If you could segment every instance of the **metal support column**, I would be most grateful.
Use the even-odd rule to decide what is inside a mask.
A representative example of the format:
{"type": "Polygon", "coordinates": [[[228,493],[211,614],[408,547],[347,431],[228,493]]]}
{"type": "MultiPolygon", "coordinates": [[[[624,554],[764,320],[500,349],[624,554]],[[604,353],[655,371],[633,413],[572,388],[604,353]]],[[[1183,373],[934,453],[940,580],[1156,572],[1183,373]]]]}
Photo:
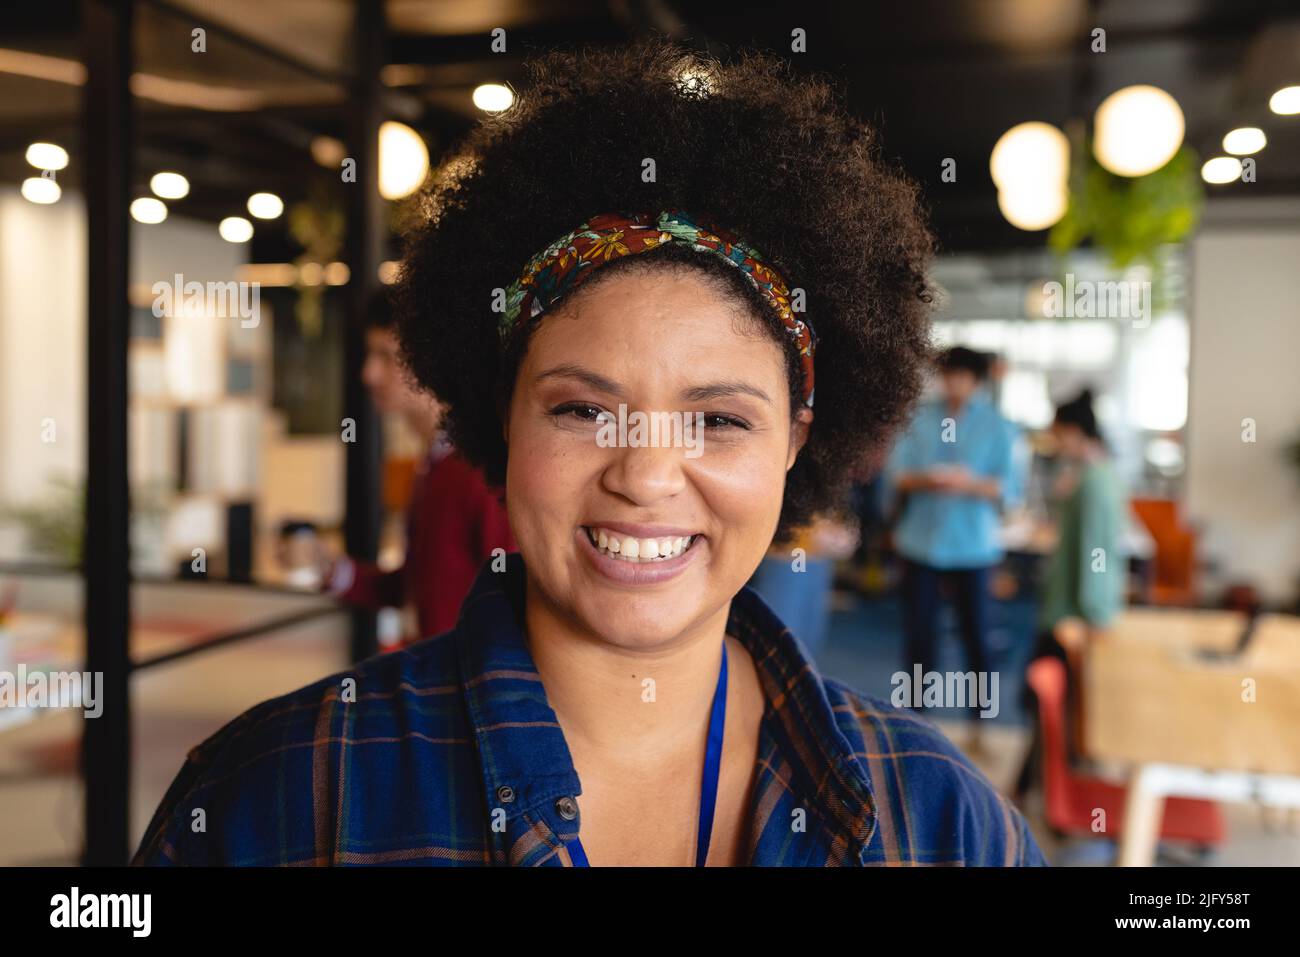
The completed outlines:
{"type": "MultiPolygon", "coordinates": [[[[381,290],[377,272],[383,255],[386,228],[383,201],[378,192],[378,136],[382,115],[383,91],[379,75],[384,62],[385,24],[383,0],[356,0],[353,33],[355,71],[349,102],[348,133],[349,155],[356,159],[356,183],[344,184],[348,192],[346,256],[350,271],[344,369],[344,415],[355,421],[355,441],[346,446],[346,509],[344,529],[347,552],[357,558],[373,560],[378,552],[382,499],[380,422],[360,378],[365,356],[365,322],[372,298],[381,290]]],[[[375,614],[356,610],[352,615],[352,659],[366,658],[378,650],[375,614]]]]}
{"type": "Polygon", "coordinates": [[[129,193],[132,176],[132,107],[129,83],[132,66],[132,3],[128,0],[85,0],[83,7],[85,75],[81,152],[83,161],[88,235],[87,436],[85,534],[82,562],[87,671],[102,674],[102,715],[83,721],[83,770],[85,778],[85,864],[122,865],[128,860],[130,752],[129,648],[130,608],[128,452],[128,349],[129,193]]]}

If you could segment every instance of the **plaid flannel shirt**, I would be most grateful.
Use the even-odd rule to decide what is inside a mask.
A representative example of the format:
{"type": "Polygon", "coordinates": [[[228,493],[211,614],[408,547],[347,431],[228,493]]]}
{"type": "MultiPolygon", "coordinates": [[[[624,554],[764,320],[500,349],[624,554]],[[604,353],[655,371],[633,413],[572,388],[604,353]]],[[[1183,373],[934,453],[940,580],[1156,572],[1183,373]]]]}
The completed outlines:
{"type": "MultiPolygon", "coordinates": [[[[524,572],[521,556],[511,554],[504,574],[484,566],[452,632],[377,658],[246,711],[193,750],[153,817],[133,863],[149,865],[571,865],[567,847],[582,823],[567,800],[582,794],[579,779],[520,628],[524,572]]],[[[727,629],[754,658],[765,697],[752,799],[748,862],[772,866],[946,865],[1037,865],[1045,862],[1021,815],[928,720],[820,677],[798,643],[755,594],[745,589],[733,600],[727,629]]]]}

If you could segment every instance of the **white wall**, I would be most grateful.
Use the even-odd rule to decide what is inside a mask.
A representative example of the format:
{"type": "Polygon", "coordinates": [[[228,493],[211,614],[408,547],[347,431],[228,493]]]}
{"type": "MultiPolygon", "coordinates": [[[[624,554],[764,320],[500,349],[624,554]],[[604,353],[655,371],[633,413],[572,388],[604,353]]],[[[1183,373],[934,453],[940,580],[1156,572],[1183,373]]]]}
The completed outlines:
{"type": "Polygon", "coordinates": [[[79,196],[66,192],[56,205],[34,205],[21,197],[16,187],[6,186],[0,190],[0,503],[19,504],[42,499],[52,477],[59,476],[75,480],[84,476],[85,436],[86,227],[84,207],[79,196]],[[53,418],[55,442],[42,442],[42,422],[53,418]]]}
{"type": "Polygon", "coordinates": [[[1202,529],[1202,554],[1218,561],[1220,569],[1212,584],[1240,581],[1254,584],[1269,601],[1286,601],[1295,596],[1300,575],[1300,473],[1283,458],[1283,447],[1300,435],[1300,204],[1211,203],[1205,223],[1192,245],[1191,359],[1189,400],[1187,502],[1190,516],[1202,529]],[[1242,441],[1243,418],[1256,421],[1256,443],[1242,441]]]}

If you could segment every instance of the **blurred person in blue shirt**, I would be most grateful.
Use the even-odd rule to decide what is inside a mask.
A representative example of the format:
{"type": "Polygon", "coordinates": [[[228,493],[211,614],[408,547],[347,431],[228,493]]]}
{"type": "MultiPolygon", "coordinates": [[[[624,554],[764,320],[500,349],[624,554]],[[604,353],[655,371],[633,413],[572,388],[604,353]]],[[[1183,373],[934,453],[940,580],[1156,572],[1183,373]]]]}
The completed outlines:
{"type": "MultiPolygon", "coordinates": [[[[1003,491],[1003,507],[1009,511],[1025,506],[1026,486],[1032,463],[1032,454],[1022,426],[1004,417],[1004,422],[1009,434],[1012,445],[1012,468],[1008,474],[1006,486],[1003,491]]],[[[1003,407],[1003,383],[1009,368],[1006,358],[995,352],[981,353],[987,362],[981,380],[985,387],[988,398],[996,410],[1003,407]]]]}
{"type": "MultiPolygon", "coordinates": [[[[987,357],[964,347],[953,347],[939,356],[940,397],[922,404],[891,455],[887,474],[893,491],[903,499],[894,536],[895,548],[903,560],[902,595],[908,666],[919,665],[923,674],[935,670],[940,610],[940,582],[947,580],[957,613],[959,632],[971,669],[978,674],[989,671],[987,643],[991,573],[1004,556],[999,539],[999,512],[1015,489],[1012,428],[996,410],[982,386],[988,363],[987,357]]],[[[971,745],[979,746],[977,732],[971,745]]]]}

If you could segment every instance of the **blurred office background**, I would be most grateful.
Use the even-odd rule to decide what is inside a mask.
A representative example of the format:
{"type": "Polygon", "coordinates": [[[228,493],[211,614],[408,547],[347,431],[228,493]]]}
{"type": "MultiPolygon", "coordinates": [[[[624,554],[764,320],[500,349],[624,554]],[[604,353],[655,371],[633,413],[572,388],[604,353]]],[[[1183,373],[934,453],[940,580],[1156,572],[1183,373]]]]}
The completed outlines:
{"type": "MultiPolygon", "coordinates": [[[[1130,498],[1128,613],[1099,661],[1083,661],[1087,764],[1037,782],[1025,809],[1057,863],[1113,863],[1121,834],[1078,829],[1078,807],[1124,806],[1138,771],[1148,791],[1218,800],[1227,836],[1164,841],[1148,857],[1214,863],[1300,863],[1300,713],[1275,699],[1300,681],[1300,268],[1300,14],[1282,0],[920,0],[906,4],[685,3],[674,0],[368,0],[47,2],[0,13],[0,670],[106,668],[129,694],[129,711],[111,706],[95,732],[73,712],[0,709],[0,864],[116,862],[134,845],[187,749],[253,703],[316,679],[384,646],[400,627],[392,616],[347,612],[287,572],[282,528],[304,529],[325,547],[400,562],[405,508],[421,445],[399,422],[377,422],[358,383],[365,303],[393,277],[398,234],[432,162],[488,110],[506,109],[528,53],[560,45],[619,42],[653,29],[717,54],[757,46],[841,79],[854,109],[880,128],[882,149],[922,184],[939,242],[935,341],[997,356],[991,398],[1024,435],[1024,500],[1003,516],[1007,557],[995,578],[994,666],[1003,674],[1003,708],[978,763],[1009,790],[1032,730],[1017,690],[1033,646],[1036,603],[1053,532],[1046,493],[1055,468],[1047,432],[1055,405],[1087,385],[1130,498]],[[1146,315],[1045,315],[1044,289],[1070,281],[1151,284],[1146,315]],[[192,303],[156,316],[157,288],[183,281],[258,283],[256,309],[232,316],[228,303],[192,303]],[[1134,86],[1163,90],[1132,107],[1147,110],[1118,159],[1100,148],[1103,103],[1134,86]],[[1236,687],[1243,661],[1265,689],[1242,727],[1205,704],[1206,688],[1236,687]],[[1000,184],[990,161],[1000,141],[1012,173],[1000,184]],[[358,159],[360,189],[341,180],[346,159],[358,159]],[[806,52],[791,52],[794,30],[806,31],[806,52]],[[359,442],[343,441],[346,419],[358,424],[359,442]],[[505,51],[492,51],[494,28],[505,29],[505,51]]],[[[894,555],[865,475],[856,545],[827,547],[828,574],[812,615],[824,671],[883,697],[903,660],[894,555]]],[[[960,666],[953,641],[940,660],[960,666]]]]}

